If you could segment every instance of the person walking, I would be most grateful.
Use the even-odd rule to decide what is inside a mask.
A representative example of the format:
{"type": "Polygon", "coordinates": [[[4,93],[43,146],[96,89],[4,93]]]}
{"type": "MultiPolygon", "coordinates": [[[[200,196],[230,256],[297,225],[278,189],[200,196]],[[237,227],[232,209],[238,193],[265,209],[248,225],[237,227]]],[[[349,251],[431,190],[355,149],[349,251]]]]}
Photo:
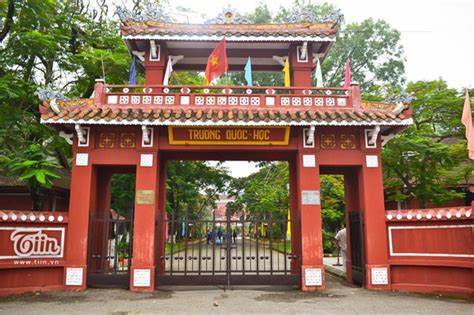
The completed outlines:
{"type": "Polygon", "coordinates": [[[346,270],[346,256],[347,244],[346,229],[344,225],[345,224],[343,224],[340,229],[334,237],[336,241],[340,251],[340,255],[342,259],[342,263],[344,271],[346,270]]]}
{"type": "Polygon", "coordinates": [[[234,229],[232,233],[233,243],[236,243],[237,233],[236,229],[234,229]]]}

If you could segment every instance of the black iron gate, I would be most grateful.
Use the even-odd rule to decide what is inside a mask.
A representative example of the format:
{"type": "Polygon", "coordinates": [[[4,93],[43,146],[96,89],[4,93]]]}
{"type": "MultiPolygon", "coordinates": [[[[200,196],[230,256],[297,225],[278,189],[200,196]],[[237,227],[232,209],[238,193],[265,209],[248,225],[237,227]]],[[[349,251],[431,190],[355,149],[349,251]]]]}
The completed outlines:
{"type": "Polygon", "coordinates": [[[365,265],[364,242],[363,233],[364,229],[363,216],[361,212],[350,212],[349,215],[350,244],[351,252],[351,258],[352,274],[353,282],[363,287],[365,283],[365,265]]]}
{"type": "Polygon", "coordinates": [[[126,217],[119,214],[117,212],[111,211],[110,213],[106,213],[104,217],[91,217],[90,224],[88,258],[88,264],[87,285],[93,287],[121,287],[128,288],[130,280],[130,270],[132,254],[133,218],[132,214],[126,217]]]}
{"type": "Polygon", "coordinates": [[[300,273],[298,259],[293,253],[288,219],[286,213],[278,218],[269,214],[264,214],[257,217],[249,215],[238,217],[228,215],[220,218],[216,217],[208,219],[192,219],[187,216],[178,218],[173,215],[165,223],[168,230],[165,246],[161,247],[157,274],[157,284],[197,284],[220,285],[255,284],[280,284],[295,285],[299,283],[300,273]]]}

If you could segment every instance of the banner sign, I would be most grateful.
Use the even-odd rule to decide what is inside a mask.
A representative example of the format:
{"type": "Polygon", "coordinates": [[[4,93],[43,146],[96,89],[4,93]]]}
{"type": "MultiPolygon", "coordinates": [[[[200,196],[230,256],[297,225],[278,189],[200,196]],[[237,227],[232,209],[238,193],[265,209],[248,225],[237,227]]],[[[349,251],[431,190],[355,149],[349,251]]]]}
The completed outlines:
{"type": "Polygon", "coordinates": [[[0,260],[11,259],[18,260],[18,259],[41,258],[62,258],[64,254],[65,228],[63,227],[47,227],[43,228],[37,227],[0,227],[0,260]]]}
{"type": "Polygon", "coordinates": [[[290,127],[278,127],[274,126],[268,127],[220,127],[206,126],[184,127],[168,126],[169,143],[179,145],[288,145],[289,141],[290,127]]]}

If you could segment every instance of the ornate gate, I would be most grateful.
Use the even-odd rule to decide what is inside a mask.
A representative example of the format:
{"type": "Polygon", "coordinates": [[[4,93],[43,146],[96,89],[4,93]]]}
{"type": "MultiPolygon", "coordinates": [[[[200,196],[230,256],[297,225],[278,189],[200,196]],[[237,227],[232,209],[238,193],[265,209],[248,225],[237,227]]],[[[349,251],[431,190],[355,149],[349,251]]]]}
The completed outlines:
{"type": "Polygon", "coordinates": [[[365,281],[365,264],[364,243],[363,230],[364,232],[363,220],[363,216],[361,212],[349,212],[349,222],[351,255],[352,277],[354,283],[364,287],[365,281]]]}
{"type": "Polygon", "coordinates": [[[160,255],[157,273],[157,284],[209,284],[220,285],[253,284],[299,284],[299,263],[293,263],[299,258],[293,255],[290,232],[286,230],[290,223],[284,215],[278,219],[269,214],[264,214],[259,216],[235,217],[228,215],[222,218],[198,219],[191,219],[187,216],[180,218],[173,215],[164,223],[168,230],[165,245],[159,248],[160,255]]]}
{"type": "Polygon", "coordinates": [[[107,287],[111,286],[128,288],[130,280],[130,270],[132,254],[132,243],[133,229],[132,231],[133,213],[126,217],[114,212],[112,213],[107,213],[105,217],[100,218],[91,216],[90,225],[88,259],[88,266],[87,285],[93,287],[107,287]]]}

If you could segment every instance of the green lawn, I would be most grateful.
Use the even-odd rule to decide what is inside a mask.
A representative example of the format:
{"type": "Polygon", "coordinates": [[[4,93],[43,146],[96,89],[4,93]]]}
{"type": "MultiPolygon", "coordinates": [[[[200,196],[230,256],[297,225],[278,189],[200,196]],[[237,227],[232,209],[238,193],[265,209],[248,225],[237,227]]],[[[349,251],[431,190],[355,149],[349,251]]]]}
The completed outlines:
{"type": "Polygon", "coordinates": [[[285,249],[287,254],[292,252],[292,247],[291,240],[287,240],[285,241],[272,241],[272,249],[273,249],[280,252],[285,253],[285,249]],[[285,246],[285,242],[286,244],[286,249],[285,246]]]}

